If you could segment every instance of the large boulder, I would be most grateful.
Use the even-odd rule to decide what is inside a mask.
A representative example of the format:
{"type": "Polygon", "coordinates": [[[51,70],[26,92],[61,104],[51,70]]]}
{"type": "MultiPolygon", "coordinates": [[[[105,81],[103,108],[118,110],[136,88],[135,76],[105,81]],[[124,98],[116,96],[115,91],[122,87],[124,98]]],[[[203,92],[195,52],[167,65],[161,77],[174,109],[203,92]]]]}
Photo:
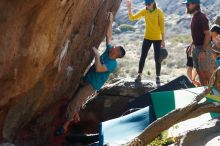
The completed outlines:
{"type": "Polygon", "coordinates": [[[187,133],[182,133],[183,135],[181,139],[179,140],[179,144],[177,145],[186,146],[215,146],[220,145],[220,134],[219,130],[220,128],[220,124],[219,117],[218,119],[214,119],[209,121],[205,123],[199,127],[186,132],[187,133]]]}
{"type": "Polygon", "coordinates": [[[98,47],[105,35],[106,29],[108,25],[108,21],[106,18],[108,12],[111,11],[115,14],[119,7],[121,0],[61,0],[57,1],[53,0],[9,0],[1,0],[0,5],[1,12],[0,15],[0,90],[0,140],[6,140],[23,145],[49,145],[45,143],[51,134],[53,126],[50,126],[53,121],[61,115],[60,111],[60,107],[65,105],[68,98],[72,97],[78,86],[81,77],[86,68],[90,63],[93,57],[90,47],[94,46],[98,47]]]}
{"type": "MultiPolygon", "coordinates": [[[[95,96],[86,103],[84,108],[80,111],[81,125],[79,126],[83,127],[85,133],[97,133],[99,128],[98,127],[100,122],[106,121],[112,119],[117,118],[125,114],[128,114],[129,112],[133,112],[131,108],[130,105],[132,105],[137,98],[143,95],[143,98],[146,98],[146,101],[150,100],[149,97],[144,96],[147,92],[156,88],[156,84],[154,82],[150,81],[144,80],[141,82],[136,82],[132,79],[127,78],[125,79],[121,79],[110,84],[99,91],[96,96],[95,96]]],[[[149,103],[146,102],[146,107],[149,103]]],[[[138,109],[133,109],[133,110],[137,110],[138,109]]]]}

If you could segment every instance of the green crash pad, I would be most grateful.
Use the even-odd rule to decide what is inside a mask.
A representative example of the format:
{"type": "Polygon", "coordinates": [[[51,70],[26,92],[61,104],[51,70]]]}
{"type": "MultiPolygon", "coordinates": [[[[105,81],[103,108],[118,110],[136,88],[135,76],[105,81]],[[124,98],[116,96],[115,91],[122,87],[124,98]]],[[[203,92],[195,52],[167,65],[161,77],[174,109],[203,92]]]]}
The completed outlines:
{"type": "MultiPolygon", "coordinates": [[[[207,95],[206,99],[207,97],[207,101],[212,102],[219,102],[220,104],[220,94],[218,90],[214,87],[212,89],[212,93],[207,95]]],[[[212,118],[219,117],[220,115],[219,113],[211,113],[212,118]]]]}
{"type": "Polygon", "coordinates": [[[208,95],[207,94],[207,98],[211,100],[216,102],[220,102],[220,93],[214,86],[212,89],[212,93],[208,95]]]}
{"type": "MultiPolygon", "coordinates": [[[[158,118],[162,117],[171,111],[177,108],[181,108],[191,103],[196,96],[204,91],[204,87],[200,87],[198,88],[194,88],[179,90],[169,91],[157,92],[151,93],[151,97],[153,105],[153,107],[155,112],[156,118],[158,118]]],[[[204,100],[206,100],[205,97],[204,100]]]]}

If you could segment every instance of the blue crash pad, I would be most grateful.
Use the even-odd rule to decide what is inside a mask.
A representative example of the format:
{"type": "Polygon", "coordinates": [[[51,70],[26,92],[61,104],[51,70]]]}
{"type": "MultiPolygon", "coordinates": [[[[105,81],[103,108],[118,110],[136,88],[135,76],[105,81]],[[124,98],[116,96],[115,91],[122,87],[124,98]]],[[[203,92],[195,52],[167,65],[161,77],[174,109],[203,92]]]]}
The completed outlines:
{"type": "Polygon", "coordinates": [[[130,141],[132,139],[139,135],[139,134],[143,132],[143,131],[152,121],[152,110],[151,106],[149,106],[129,114],[125,116],[114,119],[107,121],[103,122],[100,124],[100,128],[99,145],[102,146],[105,144],[114,145],[118,145],[123,144],[130,141]]]}

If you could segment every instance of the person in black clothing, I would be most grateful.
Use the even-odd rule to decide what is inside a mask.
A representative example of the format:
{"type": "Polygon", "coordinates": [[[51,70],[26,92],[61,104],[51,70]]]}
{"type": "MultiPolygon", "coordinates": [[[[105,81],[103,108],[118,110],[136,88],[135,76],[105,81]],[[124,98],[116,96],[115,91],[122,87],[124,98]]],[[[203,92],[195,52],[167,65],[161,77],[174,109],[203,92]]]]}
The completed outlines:
{"type": "Polygon", "coordinates": [[[165,32],[164,17],[164,13],[161,9],[157,7],[155,0],[144,0],[144,3],[145,7],[134,14],[131,9],[132,5],[131,0],[126,0],[126,4],[128,9],[128,15],[130,20],[132,21],[144,18],[146,27],[145,30],[144,38],[141,51],[141,56],[139,61],[138,74],[135,80],[136,82],[140,82],[142,78],[142,74],[147,56],[151,46],[153,43],[154,49],[154,56],[156,71],[156,83],[159,87],[160,83],[160,81],[161,65],[160,58],[161,48],[165,48],[165,32]]]}

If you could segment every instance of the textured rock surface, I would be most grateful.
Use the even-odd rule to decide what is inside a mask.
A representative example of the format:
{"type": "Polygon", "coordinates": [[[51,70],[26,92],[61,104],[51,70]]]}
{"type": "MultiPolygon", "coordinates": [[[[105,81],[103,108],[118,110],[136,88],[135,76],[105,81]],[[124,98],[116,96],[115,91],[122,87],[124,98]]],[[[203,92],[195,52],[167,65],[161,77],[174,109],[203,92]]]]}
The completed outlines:
{"type": "Polygon", "coordinates": [[[24,145],[44,145],[51,131],[50,123],[53,121],[54,117],[58,118],[59,108],[67,101],[65,97],[71,97],[77,89],[79,80],[88,64],[92,61],[93,55],[90,49],[93,46],[98,46],[104,37],[108,22],[106,16],[108,11],[116,12],[120,4],[121,0],[61,0],[57,1],[51,0],[18,0],[1,0],[0,5],[1,12],[0,15],[0,103],[0,129],[1,133],[0,137],[24,145]]]}
{"type": "Polygon", "coordinates": [[[215,146],[220,145],[220,140],[219,136],[220,132],[219,131],[220,127],[220,123],[219,119],[213,119],[215,120],[211,120],[206,123],[205,123],[201,126],[200,127],[187,132],[183,137],[179,145],[186,146],[215,146]]]}

